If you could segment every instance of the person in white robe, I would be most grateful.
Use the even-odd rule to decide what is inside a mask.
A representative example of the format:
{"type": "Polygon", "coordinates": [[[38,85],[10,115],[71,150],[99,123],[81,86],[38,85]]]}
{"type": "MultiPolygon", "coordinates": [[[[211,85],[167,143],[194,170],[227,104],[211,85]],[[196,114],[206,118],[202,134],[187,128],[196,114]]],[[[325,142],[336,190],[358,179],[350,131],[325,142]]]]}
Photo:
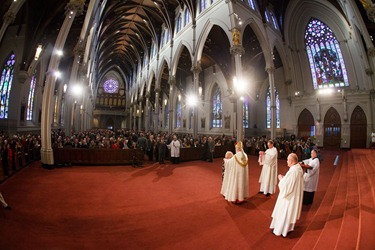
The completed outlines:
{"type": "Polygon", "coordinates": [[[2,195],[0,191],[0,202],[4,208],[10,210],[11,208],[5,201],[5,200],[2,195]]]}
{"type": "Polygon", "coordinates": [[[173,135],[171,143],[168,146],[168,147],[171,151],[171,160],[173,164],[177,164],[179,163],[180,155],[180,149],[181,145],[179,141],[177,140],[177,136],[175,135],[173,135]]]}
{"type": "Polygon", "coordinates": [[[259,164],[263,166],[259,180],[260,186],[260,192],[258,193],[264,193],[264,195],[269,196],[270,194],[274,194],[276,192],[277,178],[277,171],[278,153],[276,147],[274,147],[274,142],[270,139],[267,144],[269,148],[265,151],[260,151],[259,154],[259,164]]]}
{"type": "Polygon", "coordinates": [[[288,232],[293,231],[296,221],[300,218],[302,206],[303,194],[304,183],[303,176],[303,171],[302,167],[298,163],[298,157],[294,152],[288,155],[287,161],[289,169],[285,176],[281,175],[278,176],[279,180],[278,186],[280,191],[272,214],[272,221],[270,227],[275,235],[279,236],[281,235],[285,237],[287,236],[288,232]]]}
{"type": "Polygon", "coordinates": [[[303,203],[304,205],[308,205],[312,204],[314,197],[315,191],[317,191],[317,189],[319,178],[320,161],[319,160],[317,151],[314,148],[311,152],[311,158],[303,161],[300,164],[303,169],[306,169],[306,172],[304,174],[304,190],[303,203]]]}
{"type": "Polygon", "coordinates": [[[225,160],[225,169],[223,183],[221,193],[227,201],[236,203],[237,204],[241,204],[245,199],[249,197],[249,187],[248,164],[248,157],[244,152],[242,142],[237,142],[235,148],[237,153],[230,159],[225,160]]]}

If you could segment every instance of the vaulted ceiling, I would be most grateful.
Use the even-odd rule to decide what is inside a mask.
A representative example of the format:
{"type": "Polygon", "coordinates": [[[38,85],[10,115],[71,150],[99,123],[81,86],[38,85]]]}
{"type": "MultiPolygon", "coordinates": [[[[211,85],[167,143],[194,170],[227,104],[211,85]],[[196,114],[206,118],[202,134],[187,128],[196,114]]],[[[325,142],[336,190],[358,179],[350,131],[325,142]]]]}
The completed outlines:
{"type": "MultiPolygon", "coordinates": [[[[166,25],[170,30],[174,30],[175,11],[178,6],[189,8],[193,21],[196,14],[197,0],[102,0],[101,4],[105,4],[99,26],[96,31],[98,36],[98,43],[96,48],[97,64],[97,79],[111,68],[120,68],[124,73],[126,77],[130,77],[136,66],[150,51],[153,42],[159,43],[162,25],[166,25]]],[[[24,53],[22,57],[21,68],[26,67],[32,61],[36,46],[40,43],[44,44],[49,43],[54,44],[60,28],[65,17],[64,12],[68,0],[26,0],[13,25],[25,24],[27,28],[24,53]]],[[[74,57],[72,51],[78,40],[84,19],[85,14],[76,18],[73,25],[64,49],[66,56],[59,68],[69,68],[74,57]]],[[[267,6],[272,5],[282,31],[284,30],[283,17],[288,4],[290,0],[256,0],[262,14],[267,6]]],[[[215,61],[217,64],[222,63],[220,58],[213,58],[209,49],[202,60],[203,67],[208,66],[215,61]]],[[[4,15],[14,0],[3,0],[0,6],[0,16],[4,15]]],[[[375,35],[375,28],[374,23],[370,22],[364,13],[365,19],[370,35],[375,35]]],[[[365,11],[359,0],[355,1],[361,12],[365,11]]],[[[330,2],[340,9],[337,0],[324,0],[330,2]]],[[[211,37],[209,43],[223,39],[211,37]]],[[[213,32],[212,36],[221,36],[221,32],[213,32]]],[[[190,60],[189,56],[183,56],[180,60],[190,60]]],[[[181,65],[190,65],[189,63],[181,61],[181,65]]],[[[86,10],[89,1],[86,1],[86,10]]],[[[4,20],[0,20],[1,25],[4,20]]]]}

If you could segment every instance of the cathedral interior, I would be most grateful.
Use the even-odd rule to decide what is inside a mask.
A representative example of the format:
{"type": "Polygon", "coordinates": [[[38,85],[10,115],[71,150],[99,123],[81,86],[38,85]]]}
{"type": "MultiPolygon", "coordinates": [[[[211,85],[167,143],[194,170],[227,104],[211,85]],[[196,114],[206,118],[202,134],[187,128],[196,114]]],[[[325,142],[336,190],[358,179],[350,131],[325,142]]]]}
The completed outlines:
{"type": "Polygon", "coordinates": [[[55,1],[33,0],[3,0],[0,9],[0,57],[1,67],[0,94],[0,128],[5,134],[40,133],[42,162],[51,165],[51,130],[62,130],[67,134],[94,129],[124,129],[183,134],[202,135],[231,135],[239,139],[255,136],[265,136],[269,138],[312,137],[320,148],[367,148],[375,128],[375,51],[374,47],[375,25],[375,4],[370,0],[135,0],[61,0],[55,1]]]}

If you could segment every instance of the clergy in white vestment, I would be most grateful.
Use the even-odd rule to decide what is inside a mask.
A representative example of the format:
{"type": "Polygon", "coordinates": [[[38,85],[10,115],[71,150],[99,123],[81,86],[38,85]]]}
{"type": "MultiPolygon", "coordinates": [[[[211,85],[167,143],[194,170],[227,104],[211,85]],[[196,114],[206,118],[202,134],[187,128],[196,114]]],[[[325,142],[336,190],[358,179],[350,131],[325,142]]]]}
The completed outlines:
{"type": "Polygon", "coordinates": [[[306,205],[312,204],[314,197],[315,192],[317,189],[319,177],[320,162],[317,156],[317,152],[314,148],[311,152],[311,158],[303,161],[300,164],[303,169],[306,169],[306,173],[304,173],[304,189],[303,204],[306,205]]]}
{"type": "Polygon", "coordinates": [[[263,165],[261,173],[259,180],[260,186],[260,192],[258,193],[264,193],[264,195],[268,196],[271,194],[275,193],[276,189],[277,181],[277,168],[278,154],[277,150],[274,146],[274,142],[270,139],[267,144],[268,145],[268,149],[264,152],[265,151],[261,151],[259,152],[260,158],[260,165],[263,165]]]}
{"type": "Polygon", "coordinates": [[[171,151],[171,160],[173,164],[175,164],[179,163],[180,155],[180,149],[181,145],[179,141],[178,139],[177,141],[177,136],[175,135],[173,135],[171,143],[168,145],[168,149],[169,147],[171,151]]]}
{"type": "Polygon", "coordinates": [[[302,167],[298,163],[298,157],[294,152],[288,155],[287,161],[289,169],[285,176],[281,175],[278,176],[279,180],[279,184],[278,185],[280,190],[272,215],[273,218],[271,223],[270,228],[273,229],[273,233],[278,236],[282,235],[285,237],[287,236],[288,232],[293,231],[296,221],[300,218],[302,206],[303,194],[304,182],[303,175],[303,171],[302,167]]]}
{"type": "Polygon", "coordinates": [[[230,159],[225,159],[225,169],[222,188],[221,193],[228,202],[234,202],[238,204],[242,203],[245,199],[249,197],[249,188],[248,165],[248,157],[244,152],[242,142],[237,142],[235,146],[236,154],[230,159]]]}

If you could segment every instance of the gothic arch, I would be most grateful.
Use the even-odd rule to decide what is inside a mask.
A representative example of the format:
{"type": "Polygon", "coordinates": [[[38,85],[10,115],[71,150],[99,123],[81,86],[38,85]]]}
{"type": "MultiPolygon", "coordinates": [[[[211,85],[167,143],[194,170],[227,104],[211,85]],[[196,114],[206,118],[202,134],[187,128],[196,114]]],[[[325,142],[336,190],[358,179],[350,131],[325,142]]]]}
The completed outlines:
{"type": "Polygon", "coordinates": [[[351,117],[350,126],[350,147],[353,148],[366,148],[367,134],[367,120],[366,115],[362,108],[360,106],[356,106],[352,113],[351,117]]]}
{"type": "Polygon", "coordinates": [[[325,116],[324,121],[324,141],[323,145],[325,148],[332,149],[339,149],[341,145],[341,119],[339,114],[335,108],[331,107],[332,108],[329,108],[325,116]]]}
{"type": "Polygon", "coordinates": [[[298,120],[298,137],[310,137],[311,135],[312,130],[315,128],[314,124],[314,120],[313,116],[310,111],[305,108],[300,114],[298,120]]]}

